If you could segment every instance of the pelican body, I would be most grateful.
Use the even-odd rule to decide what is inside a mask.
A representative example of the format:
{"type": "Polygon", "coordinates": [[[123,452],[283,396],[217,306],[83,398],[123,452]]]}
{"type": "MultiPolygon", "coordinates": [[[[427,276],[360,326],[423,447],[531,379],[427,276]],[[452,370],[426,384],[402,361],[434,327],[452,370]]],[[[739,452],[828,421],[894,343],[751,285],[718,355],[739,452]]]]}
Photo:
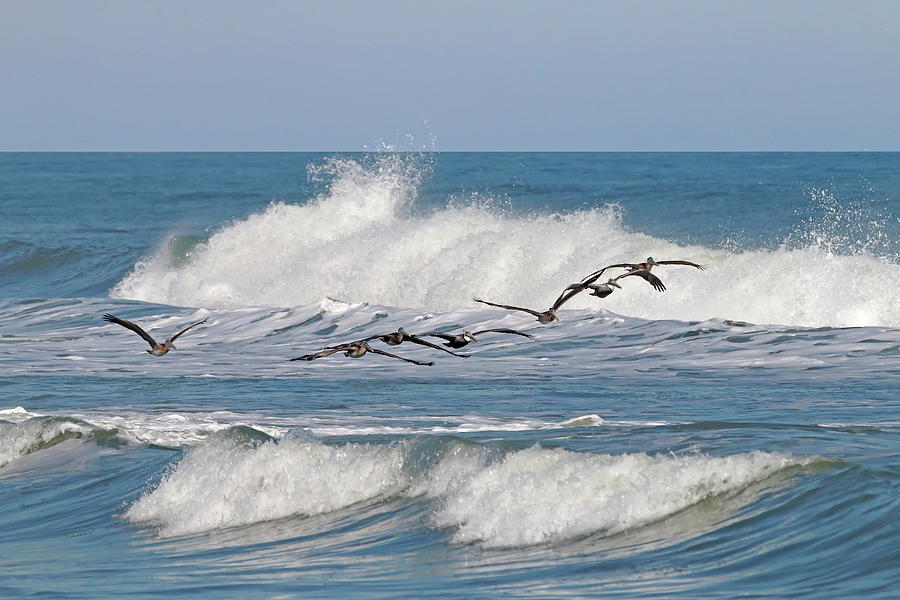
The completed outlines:
{"type": "Polygon", "coordinates": [[[533,340],[535,338],[528,334],[508,328],[497,328],[493,329],[483,330],[473,333],[465,329],[461,334],[453,334],[434,332],[424,335],[436,337],[446,340],[443,345],[456,349],[462,348],[472,342],[479,342],[476,336],[492,332],[521,335],[533,340]]]}
{"type": "MultiPolygon", "coordinates": [[[[645,262],[639,263],[622,263],[610,265],[592,273],[585,278],[583,282],[602,273],[606,270],[612,268],[624,268],[634,272],[639,271],[646,272],[648,275],[654,266],[663,265],[680,265],[691,266],[701,270],[705,270],[705,266],[690,261],[680,260],[668,260],[656,261],[652,257],[648,257],[645,262]]],[[[643,275],[641,276],[652,283],[650,279],[643,275]]]]}
{"type": "Polygon", "coordinates": [[[402,357],[373,348],[368,344],[368,340],[373,338],[367,338],[367,339],[351,342],[327,348],[317,353],[311,354],[289,359],[291,361],[309,361],[330,356],[336,353],[343,352],[345,356],[352,358],[360,358],[364,356],[368,353],[378,354],[401,360],[415,364],[425,366],[433,366],[435,362],[424,362],[402,357]]]}
{"type": "Polygon", "coordinates": [[[101,317],[106,321],[114,323],[124,327],[136,333],[144,339],[150,346],[147,352],[155,356],[162,356],[173,350],[177,349],[174,342],[178,337],[195,327],[206,322],[208,318],[193,324],[185,328],[166,340],[162,343],[158,342],[144,330],[141,327],[130,321],[113,316],[112,314],[106,313],[101,317]]]}
{"type": "Polygon", "coordinates": [[[615,289],[623,289],[618,280],[631,276],[637,276],[647,281],[656,290],[660,292],[665,291],[666,287],[658,277],[646,270],[640,269],[631,270],[616,277],[608,279],[605,283],[597,284],[595,282],[605,270],[611,267],[607,267],[585,278],[582,282],[568,286],[561,294],[551,309],[556,310],[573,297],[585,290],[590,289],[590,295],[600,298],[604,298],[612,294],[615,289]]]}
{"type": "Polygon", "coordinates": [[[403,328],[399,328],[396,332],[378,336],[373,336],[365,340],[379,339],[386,344],[392,346],[397,346],[404,342],[409,342],[437,349],[459,357],[467,358],[471,355],[463,354],[459,354],[437,345],[422,339],[418,336],[407,333],[403,328]]]}
{"type": "Polygon", "coordinates": [[[525,312],[536,317],[539,323],[544,324],[559,320],[556,314],[556,308],[551,308],[545,311],[538,311],[527,308],[508,305],[503,305],[485,301],[477,297],[473,297],[473,301],[500,308],[517,311],[525,312]]]}

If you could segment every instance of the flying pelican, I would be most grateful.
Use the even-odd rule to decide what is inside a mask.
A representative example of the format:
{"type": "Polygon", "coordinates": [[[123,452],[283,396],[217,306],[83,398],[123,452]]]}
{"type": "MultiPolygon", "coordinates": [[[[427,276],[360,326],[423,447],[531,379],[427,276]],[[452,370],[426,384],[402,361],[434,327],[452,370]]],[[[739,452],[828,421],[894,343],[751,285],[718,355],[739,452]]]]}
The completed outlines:
{"type": "Polygon", "coordinates": [[[545,324],[559,320],[555,313],[555,309],[551,308],[546,311],[540,312],[532,309],[508,305],[497,304],[485,301],[477,297],[473,297],[474,301],[488,305],[505,309],[525,312],[535,316],[541,324],[545,324]]]}
{"type": "MultiPolygon", "coordinates": [[[[681,260],[671,260],[655,261],[652,257],[648,257],[645,262],[639,263],[623,263],[610,265],[592,273],[582,280],[583,282],[590,278],[600,274],[604,271],[611,268],[626,268],[632,271],[646,271],[648,275],[655,265],[681,265],[692,266],[701,270],[705,270],[705,266],[693,262],[681,260]]],[[[643,275],[640,275],[649,282],[651,280],[643,275]]]]}
{"type": "Polygon", "coordinates": [[[309,361],[330,356],[338,352],[344,352],[345,356],[352,358],[360,358],[369,352],[383,355],[415,364],[425,366],[433,366],[435,362],[423,362],[405,358],[373,348],[368,344],[368,340],[379,336],[374,337],[352,342],[341,344],[337,346],[329,347],[324,350],[314,354],[306,355],[290,359],[290,361],[299,361],[297,360],[309,361]]]}
{"type": "Polygon", "coordinates": [[[391,346],[397,346],[404,342],[410,342],[422,345],[444,351],[453,355],[466,358],[471,356],[466,354],[459,354],[430,342],[423,340],[418,336],[407,333],[401,326],[396,332],[378,336],[373,336],[364,340],[367,341],[374,339],[379,339],[383,342],[391,346]]]}
{"type": "Polygon", "coordinates": [[[133,322],[116,317],[111,314],[107,313],[102,316],[105,321],[112,322],[131,330],[141,336],[144,340],[148,342],[152,349],[146,351],[155,356],[161,356],[166,354],[171,350],[175,350],[174,341],[180,336],[196,326],[206,322],[208,317],[185,328],[170,338],[166,339],[164,343],[158,343],[145,331],[133,322]]]}
{"type": "Polygon", "coordinates": [[[606,267],[598,272],[594,275],[588,277],[580,283],[570,285],[563,291],[554,304],[551,310],[556,310],[566,302],[579,293],[587,289],[593,290],[590,294],[599,298],[604,298],[612,294],[615,288],[622,289],[618,282],[622,278],[630,276],[639,276],[647,281],[659,292],[665,291],[665,286],[658,277],[646,270],[640,269],[632,270],[613,278],[609,278],[607,282],[599,284],[594,283],[606,269],[611,267],[606,267]]]}
{"type": "Polygon", "coordinates": [[[495,329],[481,330],[473,333],[465,329],[461,334],[456,335],[445,333],[432,332],[423,335],[437,337],[447,340],[443,345],[456,349],[462,348],[473,341],[478,342],[477,336],[487,333],[494,332],[520,335],[528,338],[534,340],[533,336],[516,330],[505,328],[495,328],[495,329]]]}

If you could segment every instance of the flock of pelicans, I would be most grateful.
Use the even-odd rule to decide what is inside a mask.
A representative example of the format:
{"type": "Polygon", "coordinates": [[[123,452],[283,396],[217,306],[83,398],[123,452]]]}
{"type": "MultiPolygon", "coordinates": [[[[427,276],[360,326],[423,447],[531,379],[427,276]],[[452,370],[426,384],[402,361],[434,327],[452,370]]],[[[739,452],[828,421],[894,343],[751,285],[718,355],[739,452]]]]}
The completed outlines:
{"type": "MultiPolygon", "coordinates": [[[[687,265],[703,270],[704,266],[690,261],[678,260],[656,261],[651,256],[643,263],[624,263],[609,265],[588,275],[579,282],[565,288],[550,308],[545,311],[539,311],[527,308],[493,303],[474,297],[474,301],[491,306],[531,314],[543,325],[558,320],[557,311],[562,305],[581,292],[590,289],[590,295],[602,298],[609,296],[616,288],[623,289],[618,280],[633,276],[643,279],[659,292],[665,291],[665,285],[651,270],[658,265],[687,265]],[[606,270],[624,267],[625,272],[602,283],[595,283],[606,270]]],[[[417,335],[407,333],[402,327],[395,332],[371,336],[358,340],[328,347],[319,352],[289,359],[293,361],[310,361],[343,352],[346,357],[359,358],[369,353],[378,354],[423,366],[432,366],[435,362],[424,362],[398,356],[370,346],[369,342],[377,339],[390,346],[397,346],[404,342],[409,342],[430,347],[464,358],[470,355],[456,353],[421,338],[426,337],[436,337],[444,340],[443,345],[453,349],[461,348],[472,342],[478,342],[477,336],[488,333],[514,334],[534,339],[529,334],[506,328],[496,328],[473,332],[466,330],[459,334],[433,332],[417,335]]],[[[198,325],[205,323],[207,319],[192,324],[161,343],[157,341],[139,326],[130,321],[119,318],[107,313],[103,315],[103,319],[131,330],[141,336],[150,346],[149,353],[155,356],[162,356],[175,349],[174,340],[198,325]]]]}

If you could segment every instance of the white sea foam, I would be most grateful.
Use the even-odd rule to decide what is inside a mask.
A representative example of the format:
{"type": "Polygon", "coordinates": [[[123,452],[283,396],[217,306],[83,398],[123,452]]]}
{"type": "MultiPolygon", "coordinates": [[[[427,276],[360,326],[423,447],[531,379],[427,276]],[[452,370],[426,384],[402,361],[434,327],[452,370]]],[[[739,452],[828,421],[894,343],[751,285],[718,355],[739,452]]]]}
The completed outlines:
{"type": "Polygon", "coordinates": [[[430,499],[435,507],[428,522],[437,527],[452,527],[455,543],[478,543],[486,547],[525,546],[566,540],[592,533],[611,534],[649,524],[719,494],[734,494],[786,467],[805,464],[813,460],[757,451],[721,458],[696,455],[678,457],[641,454],[599,455],[534,447],[491,460],[482,446],[452,443],[442,459],[430,469],[409,471],[403,467],[415,444],[386,447],[352,443],[329,445],[305,436],[289,437],[277,443],[270,441],[248,448],[220,436],[188,452],[184,459],[154,488],[131,505],[123,516],[134,522],[154,525],[164,537],[250,524],[292,516],[310,516],[339,510],[359,502],[375,501],[397,495],[430,499]]]}
{"type": "Polygon", "coordinates": [[[401,486],[403,452],[398,448],[376,447],[359,444],[330,446],[317,442],[287,440],[277,444],[269,442],[253,449],[239,447],[226,440],[216,440],[192,450],[156,488],[139,499],[125,512],[125,517],[135,522],[150,522],[158,526],[162,537],[235,526],[297,515],[314,515],[333,511],[383,495],[401,486]]]}
{"type": "Polygon", "coordinates": [[[18,406],[14,409],[0,409],[0,431],[8,432],[0,443],[1,450],[5,443],[20,448],[31,446],[62,432],[88,433],[91,427],[115,432],[119,438],[133,444],[149,444],[173,448],[198,445],[226,430],[236,427],[249,427],[274,439],[289,437],[294,431],[305,430],[319,438],[366,435],[390,435],[399,436],[441,434],[453,435],[477,432],[505,432],[607,426],[615,427],[664,425],[666,423],[637,421],[606,421],[597,415],[578,416],[561,422],[521,417],[494,417],[478,415],[452,415],[407,417],[401,420],[368,415],[358,416],[339,413],[306,414],[295,417],[284,417],[266,413],[215,411],[169,413],[117,412],[66,413],[50,432],[46,423],[42,426],[38,415],[18,406]],[[22,424],[29,419],[36,419],[27,424],[22,424]]]}
{"type": "Polygon", "coordinates": [[[21,422],[30,418],[41,416],[39,413],[33,413],[21,406],[17,406],[9,409],[0,409],[0,419],[16,423],[21,422]]]}
{"type": "MultiPolygon", "coordinates": [[[[67,419],[41,418],[37,417],[17,422],[0,422],[0,468],[21,457],[36,451],[56,444],[66,439],[74,437],[82,438],[90,435],[93,429],[90,425],[67,419]]],[[[17,407],[4,416],[22,417],[21,407],[17,407]]]]}
{"type": "MultiPolygon", "coordinates": [[[[328,192],[301,206],[276,202],[258,213],[225,226],[185,257],[173,256],[168,244],[139,264],[111,293],[115,297],[178,305],[228,308],[259,305],[287,307],[315,303],[329,297],[349,303],[368,303],[442,311],[472,306],[471,296],[538,308],[549,305],[565,285],[606,264],[647,258],[692,260],[710,266],[706,273],[687,267],[659,268],[669,291],[659,294],[639,280],[625,280],[624,289],[601,301],[583,294],[567,304],[567,308],[604,308],[620,314],[649,319],[702,320],[713,318],[739,319],[756,323],[813,326],[900,326],[900,265],[865,252],[853,255],[836,254],[827,239],[803,239],[803,246],[772,251],[732,251],[695,246],[681,246],[624,228],[620,211],[610,206],[558,215],[511,215],[474,202],[468,205],[451,204],[430,214],[419,214],[413,208],[422,172],[414,160],[385,154],[369,166],[349,159],[329,161],[325,169],[333,178],[328,192]]],[[[326,303],[340,311],[348,305],[326,303]]]]}
{"type": "Polygon", "coordinates": [[[479,543],[487,547],[525,546],[570,539],[593,533],[614,534],[659,520],[716,495],[734,493],[786,467],[810,461],[781,454],[754,452],[719,458],[701,455],[683,456],[650,456],[645,454],[601,455],[581,454],[565,450],[534,447],[507,455],[503,460],[490,464],[472,453],[452,453],[440,463],[420,490],[440,500],[440,507],[433,519],[438,526],[455,528],[454,541],[461,543],[479,543]]]}

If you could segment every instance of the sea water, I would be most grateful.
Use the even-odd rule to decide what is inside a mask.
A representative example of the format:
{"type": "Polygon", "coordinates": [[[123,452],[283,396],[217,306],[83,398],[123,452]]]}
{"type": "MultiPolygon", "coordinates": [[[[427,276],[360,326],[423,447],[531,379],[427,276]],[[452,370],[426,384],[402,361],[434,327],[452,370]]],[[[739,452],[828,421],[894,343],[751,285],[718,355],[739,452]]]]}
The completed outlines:
{"type": "Polygon", "coordinates": [[[0,597],[397,598],[540,597],[896,597],[900,569],[900,154],[380,153],[363,154],[0,154],[0,597]],[[559,310],[560,321],[541,326],[531,315],[477,304],[471,298],[545,310],[565,287],[607,264],[642,261],[650,256],[705,265],[655,267],[665,293],[632,276],[607,299],[580,294],[559,310]],[[371,347],[435,365],[422,367],[379,355],[288,361],[340,343],[398,330],[417,333],[513,328],[534,337],[486,333],[454,355],[412,344],[371,347]],[[199,320],[168,355],[154,358],[138,335],[100,318],[106,312],[138,323],[160,341],[199,320]]]}

